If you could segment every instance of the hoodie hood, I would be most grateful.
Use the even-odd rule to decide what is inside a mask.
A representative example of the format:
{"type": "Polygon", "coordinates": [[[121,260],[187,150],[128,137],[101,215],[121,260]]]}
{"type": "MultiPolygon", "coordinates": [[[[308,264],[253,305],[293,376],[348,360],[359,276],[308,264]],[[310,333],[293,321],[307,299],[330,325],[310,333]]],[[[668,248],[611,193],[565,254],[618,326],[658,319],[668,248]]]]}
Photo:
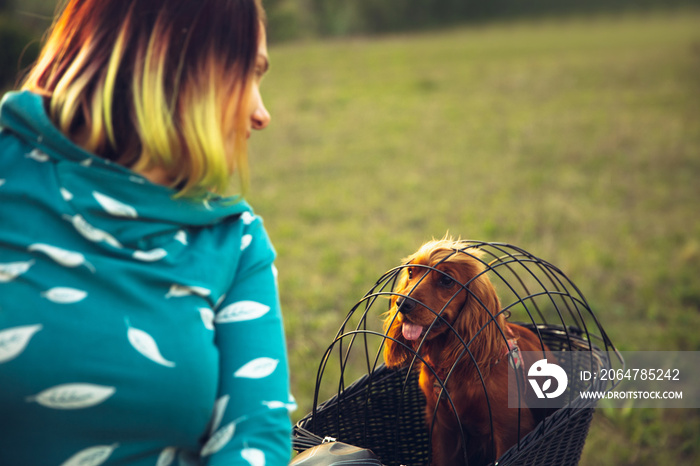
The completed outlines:
{"type": "Polygon", "coordinates": [[[47,170],[52,183],[44,188],[56,191],[48,195],[65,206],[54,206],[63,213],[63,217],[84,233],[98,231],[106,242],[119,247],[144,248],[144,240],[167,237],[172,238],[179,231],[188,227],[203,227],[219,223],[228,218],[252,212],[250,206],[239,197],[225,197],[211,195],[204,199],[174,199],[175,190],[151,182],[133,171],[87,152],[72,142],[53,125],[45,111],[42,96],[26,91],[7,93],[0,105],[0,126],[3,132],[10,131],[24,143],[15,163],[36,164],[36,170],[47,170]]]}

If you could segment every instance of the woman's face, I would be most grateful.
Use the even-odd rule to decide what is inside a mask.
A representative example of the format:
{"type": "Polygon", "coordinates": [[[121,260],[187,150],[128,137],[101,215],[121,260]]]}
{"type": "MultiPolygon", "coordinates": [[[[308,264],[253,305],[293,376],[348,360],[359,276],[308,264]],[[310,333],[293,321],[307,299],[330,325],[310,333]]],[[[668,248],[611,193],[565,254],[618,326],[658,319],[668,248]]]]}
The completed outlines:
{"type": "Polygon", "coordinates": [[[247,134],[250,138],[251,129],[262,130],[269,124],[271,117],[264,105],[260,90],[261,81],[268,69],[269,65],[269,59],[266,41],[266,34],[265,27],[261,25],[260,34],[254,72],[254,77],[249,105],[250,125],[247,134]]]}

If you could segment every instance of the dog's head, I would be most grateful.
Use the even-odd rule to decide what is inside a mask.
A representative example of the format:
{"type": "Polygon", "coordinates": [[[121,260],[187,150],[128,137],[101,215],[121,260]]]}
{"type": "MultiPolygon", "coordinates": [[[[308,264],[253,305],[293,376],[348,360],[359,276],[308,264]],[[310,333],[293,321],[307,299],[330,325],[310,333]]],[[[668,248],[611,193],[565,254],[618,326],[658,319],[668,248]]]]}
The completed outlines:
{"type": "Polygon", "coordinates": [[[480,354],[490,354],[491,349],[503,340],[499,328],[505,329],[505,317],[500,311],[500,302],[493,286],[485,273],[486,267],[479,257],[479,251],[475,249],[466,249],[462,243],[446,239],[427,242],[415,253],[406,258],[392,295],[390,310],[384,322],[385,331],[388,337],[385,343],[384,356],[386,364],[391,367],[401,365],[410,360],[414,351],[419,349],[422,355],[437,347],[444,356],[449,358],[451,353],[464,354],[464,344],[469,344],[469,350],[479,359],[480,354]]]}

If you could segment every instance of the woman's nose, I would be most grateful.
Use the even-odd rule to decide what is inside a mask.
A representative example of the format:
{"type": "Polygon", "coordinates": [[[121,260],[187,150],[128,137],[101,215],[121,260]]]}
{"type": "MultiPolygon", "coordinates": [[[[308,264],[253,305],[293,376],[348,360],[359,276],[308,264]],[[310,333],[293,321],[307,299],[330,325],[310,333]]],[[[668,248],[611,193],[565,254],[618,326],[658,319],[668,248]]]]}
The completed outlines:
{"type": "Polygon", "coordinates": [[[261,130],[267,127],[271,119],[270,115],[266,108],[262,105],[253,113],[252,120],[252,127],[257,130],[261,130]]]}
{"type": "Polygon", "coordinates": [[[251,124],[252,128],[256,130],[260,130],[265,129],[268,125],[271,119],[271,117],[263,102],[262,98],[258,95],[256,99],[255,105],[255,109],[251,115],[251,124]]]}

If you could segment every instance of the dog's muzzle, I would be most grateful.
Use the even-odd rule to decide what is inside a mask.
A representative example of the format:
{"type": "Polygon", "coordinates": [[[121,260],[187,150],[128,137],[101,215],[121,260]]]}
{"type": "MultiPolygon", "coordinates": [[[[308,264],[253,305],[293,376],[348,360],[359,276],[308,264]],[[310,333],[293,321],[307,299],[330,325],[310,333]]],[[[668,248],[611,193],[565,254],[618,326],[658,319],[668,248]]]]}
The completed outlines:
{"type": "Polygon", "coordinates": [[[402,313],[402,314],[406,315],[412,312],[416,307],[416,302],[412,299],[407,299],[403,297],[399,297],[396,302],[398,312],[402,313]]]}

